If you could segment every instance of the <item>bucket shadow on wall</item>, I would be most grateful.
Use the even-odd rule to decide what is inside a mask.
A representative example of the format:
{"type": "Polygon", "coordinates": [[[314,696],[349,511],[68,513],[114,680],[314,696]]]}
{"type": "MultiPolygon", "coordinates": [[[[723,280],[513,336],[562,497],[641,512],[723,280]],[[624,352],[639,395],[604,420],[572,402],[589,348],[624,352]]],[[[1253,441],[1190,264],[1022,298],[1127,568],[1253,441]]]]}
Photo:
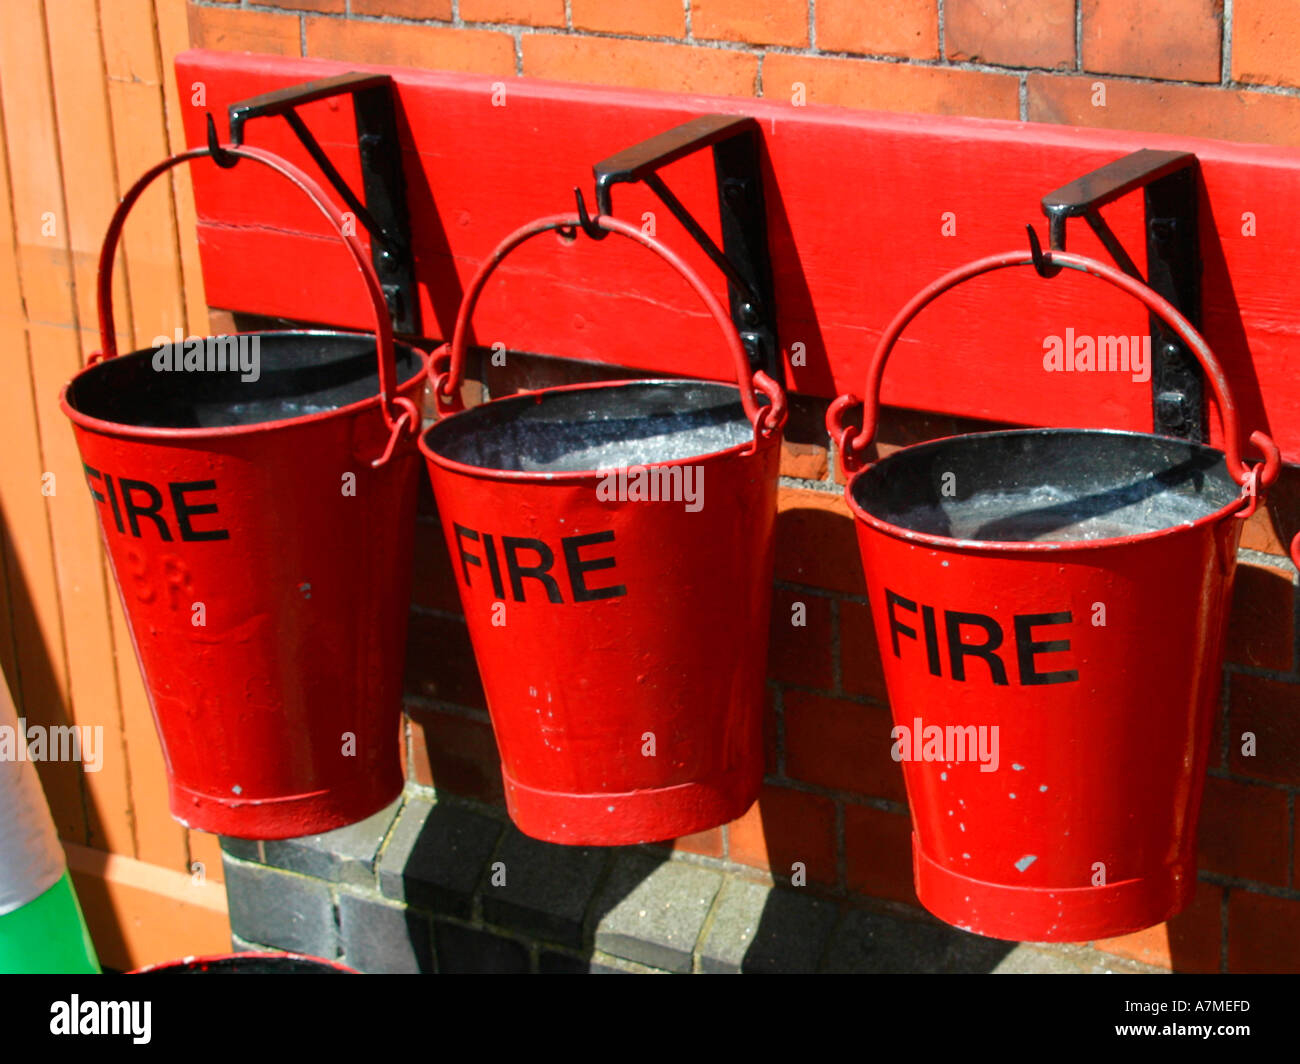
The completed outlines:
{"type": "MultiPolygon", "coordinates": [[[[75,725],[44,636],[28,579],[20,564],[6,519],[0,530],[0,556],[3,562],[4,623],[0,628],[0,662],[18,714],[29,725],[48,727],[67,727],[75,725]]],[[[103,836],[79,763],[40,761],[35,766],[61,839],[85,845],[95,838],[102,845],[103,836]]]]}
{"type": "MultiPolygon", "coordinates": [[[[0,600],[0,665],[19,717],[28,724],[50,728],[75,726],[69,704],[62,692],[50,648],[43,635],[29,580],[15,551],[7,514],[0,522],[0,600]]],[[[106,848],[103,812],[87,784],[82,764],[69,761],[38,761],[34,765],[60,841],[97,848],[106,848]]],[[[131,954],[122,922],[104,879],[72,871],[72,882],[101,962],[110,957],[124,963],[131,954]]],[[[124,756],[124,749],[100,747],[100,759],[124,756]]],[[[108,697],[116,708],[117,692],[114,686],[108,697]]],[[[112,729],[106,728],[105,740],[112,738],[112,729]]]]}
{"type": "MultiPolygon", "coordinates": [[[[1274,431],[1266,415],[1260,382],[1256,374],[1236,292],[1222,245],[1220,225],[1201,177],[1198,192],[1199,201],[1202,265],[1201,289],[1206,307],[1214,307],[1204,323],[1206,337],[1229,377],[1242,425],[1247,432],[1259,429],[1273,435],[1274,431]]],[[[1285,555],[1291,538],[1300,530],[1300,470],[1284,464],[1278,480],[1270,491],[1265,508],[1248,521],[1243,531],[1242,546],[1285,555]]],[[[1221,223],[1231,229],[1241,225],[1241,220],[1227,217],[1221,223]]],[[[1242,440],[1248,458],[1257,458],[1253,448],[1242,440]]]]}

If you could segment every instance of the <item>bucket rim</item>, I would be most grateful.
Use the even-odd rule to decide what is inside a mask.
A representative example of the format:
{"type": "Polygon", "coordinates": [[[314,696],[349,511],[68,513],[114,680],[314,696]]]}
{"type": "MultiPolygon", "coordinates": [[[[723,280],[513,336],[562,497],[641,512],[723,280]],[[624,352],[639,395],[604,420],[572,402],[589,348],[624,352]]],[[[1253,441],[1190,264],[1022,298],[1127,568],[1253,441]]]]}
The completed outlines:
{"type": "Polygon", "coordinates": [[[292,951],[277,951],[240,950],[235,952],[194,955],[148,964],[132,970],[126,974],[170,974],[190,969],[197,965],[210,964],[222,961],[249,960],[288,960],[308,962],[344,974],[360,974],[357,970],[340,961],[292,951]]]}
{"type": "MultiPolygon", "coordinates": [[[[59,393],[59,405],[66,416],[78,427],[104,435],[130,439],[189,441],[224,438],[305,425],[339,416],[360,413],[369,407],[380,408],[382,396],[380,392],[344,406],[294,417],[229,426],[203,427],[177,427],[139,426],[97,418],[76,409],[68,400],[69,389],[85,376],[114,361],[152,353],[153,348],[142,348],[120,355],[111,360],[101,360],[84,365],[64,384],[59,393]]],[[[374,333],[362,331],[319,329],[286,329],[282,330],[255,330],[217,335],[234,338],[277,336],[374,339],[374,333]]],[[[415,352],[419,364],[410,378],[395,385],[395,394],[408,394],[427,377],[429,356],[427,352],[409,343],[393,340],[394,353],[401,349],[415,352]]]]}
{"type": "Polygon", "coordinates": [[[845,500],[855,518],[882,534],[910,543],[927,545],[955,553],[1030,554],[1051,554],[1082,552],[1126,546],[1199,530],[1229,516],[1246,502],[1244,495],[1189,523],[1182,523],[1151,531],[1090,540],[1060,541],[1014,541],[963,539],[912,530],[882,519],[865,510],[856,500],[854,490],[858,480],[895,457],[960,439],[1051,435],[1114,436],[1145,439],[1166,440],[1205,451],[1223,459],[1225,451],[1209,445],[1157,434],[1115,429],[1054,427],[996,430],[977,433],[959,433],[902,447],[856,471],[845,484],[845,500]]]}
{"type": "Polygon", "coordinates": [[[427,437],[447,423],[493,405],[551,393],[601,389],[650,384],[707,384],[735,392],[739,404],[740,388],[734,383],[689,377],[668,378],[652,377],[580,383],[541,388],[500,397],[440,418],[422,430],[418,438],[419,449],[427,460],[450,472],[479,479],[538,484],[572,484],[593,483],[621,469],[639,468],[646,469],[691,465],[758,453],[781,442],[783,432],[779,430],[766,437],[756,438],[752,436],[744,442],[722,450],[674,459],[616,466],[595,470],[538,471],[504,470],[464,463],[437,453],[427,444],[427,437]]]}

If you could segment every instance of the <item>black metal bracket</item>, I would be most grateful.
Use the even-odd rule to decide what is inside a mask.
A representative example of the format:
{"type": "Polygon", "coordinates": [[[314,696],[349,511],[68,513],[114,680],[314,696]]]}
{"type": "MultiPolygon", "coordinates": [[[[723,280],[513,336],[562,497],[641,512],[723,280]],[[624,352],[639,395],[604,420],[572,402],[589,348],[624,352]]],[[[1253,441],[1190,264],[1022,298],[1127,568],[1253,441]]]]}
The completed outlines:
{"type": "MultiPolygon", "coordinates": [[[[231,145],[242,145],[246,123],[254,117],[282,116],[327,179],[371,237],[372,259],[382,286],[396,333],[415,337],[421,330],[405,185],[396,118],[396,103],[391,76],[352,73],[297,85],[231,104],[228,111],[231,145]],[[363,200],[357,197],[298,115],[296,107],[344,94],[352,96],[363,181],[363,200]]],[[[225,167],[239,160],[222,158],[214,149],[213,160],[225,167]]],[[[215,131],[209,115],[209,142],[215,148],[215,131]]]]}
{"type": "MultiPolygon", "coordinates": [[[[1143,280],[1135,264],[1099,213],[1101,207],[1140,187],[1144,190],[1148,277],[1146,282],[1175,306],[1198,330],[1201,324],[1201,262],[1198,237],[1197,157],[1190,153],[1141,149],[1087,174],[1043,197],[1042,209],[1049,221],[1049,239],[1052,250],[1065,250],[1067,219],[1082,216],[1122,271],[1143,280]]],[[[1204,378],[1197,361],[1163,322],[1151,314],[1153,430],[1157,433],[1203,443],[1207,438],[1204,378]]]]}
{"type": "MultiPolygon", "coordinates": [[[[612,186],[621,183],[643,182],[662,202],[728,279],[730,310],[753,370],[764,369],[777,383],[784,383],[784,372],[777,341],[774,294],[760,158],[760,128],[756,120],[747,116],[704,115],[621,151],[594,165],[597,214],[612,215],[612,186]],[[658,169],[706,147],[712,148],[723,245],[720,249],[658,175],[658,169]]],[[[597,240],[608,234],[592,224],[580,189],[574,188],[583,231],[597,240]]]]}

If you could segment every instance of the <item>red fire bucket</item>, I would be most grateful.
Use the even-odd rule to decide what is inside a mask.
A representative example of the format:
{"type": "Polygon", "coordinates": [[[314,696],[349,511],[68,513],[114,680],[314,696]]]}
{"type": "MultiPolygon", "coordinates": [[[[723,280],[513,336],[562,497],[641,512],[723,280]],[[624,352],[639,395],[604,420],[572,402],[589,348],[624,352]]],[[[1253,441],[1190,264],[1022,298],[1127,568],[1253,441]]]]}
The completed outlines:
{"type": "MultiPolygon", "coordinates": [[[[436,422],[421,440],[501,755],[509,812],[522,832],[552,842],[613,845],[674,838],[724,823],[743,813],[755,798],[763,774],[762,715],[780,437],[785,415],[784,393],[763,371],[752,375],[739,337],[718,300],[684,262],[659,242],[619,220],[601,216],[599,226],[653,250],[688,281],[724,332],[740,387],[694,380],[644,380],[560,387],[502,398],[436,422]]],[[[462,302],[450,351],[434,354],[435,394],[443,411],[458,411],[469,321],[486,281],[509,252],[543,231],[579,232],[577,217],[559,216],[537,220],[507,237],[478,272],[462,302]]]]}
{"type": "Polygon", "coordinates": [[[1122,934],[1160,922],[1183,908],[1194,890],[1196,829],[1219,685],[1223,642],[1242,519],[1252,513],[1280,468],[1279,449],[1261,432],[1250,438],[1268,460],[1249,466],[1240,457],[1237,419],[1224,375],[1204,340],[1172,306],[1148,287],[1099,261],[1054,251],[1050,263],[1098,277],[1138,298],[1169,325],[1197,356],[1215,393],[1226,453],[1190,442],[1137,433],[1074,429],[1007,431],[958,436],[904,448],[871,465],[861,461],[876,432],[882,369],[902,330],[936,295],[985,272],[1033,263],[1024,252],[988,257],[948,273],[913,298],[886,328],[871,362],[861,431],[845,424],[852,395],[835,401],[826,421],[853,475],[848,485],[894,720],[894,757],[902,762],[913,821],[914,875],[920,901],[935,915],[963,929],[996,938],[1075,942],[1122,934]]]}
{"type": "Polygon", "coordinates": [[[111,293],[114,253],[126,215],[148,184],[173,166],[210,154],[196,149],[160,162],[132,187],[113,216],[101,253],[98,292],[103,357],[81,370],[63,390],[61,406],[71,419],[169,768],[172,814],[187,826],[231,836],[273,839],[321,832],[363,819],[394,799],[402,787],[398,748],[403,663],[419,467],[414,438],[421,419],[415,400],[424,385],[424,357],[394,340],[382,290],[366,253],[319,187],[297,168],[258,148],[230,147],[228,152],[279,172],[307,195],[337,230],[367,284],[377,333],[273,332],[197,340],[116,356],[111,293]]]}

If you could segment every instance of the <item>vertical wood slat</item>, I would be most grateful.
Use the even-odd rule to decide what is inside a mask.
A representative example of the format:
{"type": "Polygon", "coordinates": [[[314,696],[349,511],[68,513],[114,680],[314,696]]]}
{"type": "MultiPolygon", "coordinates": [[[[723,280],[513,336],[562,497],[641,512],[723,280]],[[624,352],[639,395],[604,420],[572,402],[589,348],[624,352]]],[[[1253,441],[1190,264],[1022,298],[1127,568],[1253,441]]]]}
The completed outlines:
{"type": "MultiPolygon", "coordinates": [[[[120,701],[116,681],[117,662],[110,617],[110,587],[96,516],[80,477],[80,461],[70,426],[57,405],[57,394],[67,374],[48,375],[38,367],[36,392],[43,426],[45,461],[57,470],[62,491],[50,501],[68,642],[73,714],[78,724],[103,728],[101,769],[85,775],[89,845],[128,855],[137,853],[120,701]]],[[[95,293],[99,239],[117,202],[114,174],[113,139],[98,32],[98,16],[94,0],[44,0],[57,135],[61,154],[66,237],[71,253],[75,319],[80,331],[36,325],[31,326],[33,350],[43,360],[60,351],[59,365],[82,363],[84,327],[96,325],[95,293]]]]}
{"type": "MultiPolygon", "coordinates": [[[[175,56],[191,47],[186,0],[154,0],[160,54],[162,58],[162,73],[168,146],[170,153],[179,153],[187,148],[184,126],[184,109],[194,106],[203,107],[193,99],[194,89],[190,86],[178,86],[175,70],[175,56]]],[[[187,329],[190,335],[208,335],[209,323],[198,246],[194,237],[197,221],[189,166],[173,169],[174,206],[179,234],[179,248],[187,329]]]]}
{"type": "MultiPolygon", "coordinates": [[[[122,189],[130,185],[138,175],[169,153],[164,113],[164,76],[159,64],[159,45],[153,0],[99,0],[99,14],[117,171],[122,189]]],[[[117,652],[117,677],[130,770],[138,859],[180,871],[188,869],[189,853],[186,829],[169,816],[166,768],[119,596],[114,592],[110,606],[112,629],[117,652]]],[[[121,247],[130,294],[130,319],[135,348],[149,345],[153,337],[186,327],[172,181],[163,177],[141,197],[127,224],[121,247]]]]}
{"type": "MultiPolygon", "coordinates": [[[[160,69],[152,0],[100,0],[100,16],[118,169],[124,189],[140,174],[168,154],[168,136],[163,114],[163,75],[160,69]]],[[[136,347],[148,347],[156,335],[168,335],[186,323],[179,285],[180,267],[170,174],[146,191],[132,212],[124,232],[123,245],[130,284],[136,347]]]]}
{"type": "MultiPolygon", "coordinates": [[[[49,468],[42,453],[41,424],[34,385],[36,363],[30,359],[27,321],[55,322],[70,330],[75,325],[69,255],[56,233],[62,232],[59,159],[40,0],[16,0],[0,6],[0,104],[4,109],[4,140],[8,164],[3,175],[7,251],[0,269],[0,295],[5,312],[0,321],[0,353],[13,386],[0,389],[0,413],[9,435],[7,460],[0,464],[0,500],[8,533],[10,589],[14,599],[18,670],[15,692],[21,713],[34,724],[71,724],[64,626],[51,516],[41,489],[41,475],[49,468]],[[43,226],[52,215],[57,227],[53,238],[43,226]]],[[[74,764],[41,762],[37,766],[61,836],[82,843],[87,836],[82,773],[74,764]]]]}

